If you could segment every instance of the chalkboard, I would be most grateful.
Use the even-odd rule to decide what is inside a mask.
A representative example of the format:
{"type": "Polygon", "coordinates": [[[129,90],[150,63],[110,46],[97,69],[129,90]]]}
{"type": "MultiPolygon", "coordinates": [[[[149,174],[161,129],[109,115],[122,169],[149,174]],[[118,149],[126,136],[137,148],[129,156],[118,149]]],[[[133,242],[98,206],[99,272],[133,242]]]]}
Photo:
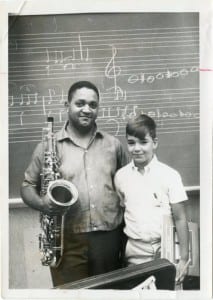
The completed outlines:
{"type": "Polygon", "coordinates": [[[37,15],[29,16],[9,16],[9,97],[8,101],[9,113],[9,184],[10,198],[19,197],[19,192],[24,172],[30,160],[35,145],[41,140],[41,132],[46,120],[47,116],[53,116],[55,120],[55,130],[59,129],[65,122],[67,115],[64,105],[70,85],[78,80],[90,80],[98,86],[101,96],[98,123],[99,128],[117,136],[125,146],[125,125],[128,117],[140,112],[146,113],[155,119],[158,127],[159,146],[157,154],[160,159],[175,168],[181,173],[184,184],[190,186],[199,185],[199,13],[97,13],[95,14],[37,15]]]}

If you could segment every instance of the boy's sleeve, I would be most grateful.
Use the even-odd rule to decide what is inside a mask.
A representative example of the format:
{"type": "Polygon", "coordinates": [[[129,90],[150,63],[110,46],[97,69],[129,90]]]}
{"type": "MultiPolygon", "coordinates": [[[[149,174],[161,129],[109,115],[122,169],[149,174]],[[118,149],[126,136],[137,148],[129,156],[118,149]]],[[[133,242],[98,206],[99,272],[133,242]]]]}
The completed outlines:
{"type": "Polygon", "coordinates": [[[169,194],[170,202],[173,203],[177,203],[188,200],[187,193],[186,195],[185,189],[183,184],[182,179],[179,173],[175,171],[173,175],[173,176],[170,177],[169,188],[169,194]]]}
{"type": "Polygon", "coordinates": [[[117,162],[117,170],[126,165],[129,163],[129,156],[127,152],[125,150],[123,146],[120,141],[117,142],[119,143],[118,146],[117,162]]]}
{"type": "Polygon", "coordinates": [[[120,201],[120,204],[123,208],[124,206],[124,195],[121,190],[119,179],[119,171],[115,174],[114,181],[115,189],[120,201]]]}

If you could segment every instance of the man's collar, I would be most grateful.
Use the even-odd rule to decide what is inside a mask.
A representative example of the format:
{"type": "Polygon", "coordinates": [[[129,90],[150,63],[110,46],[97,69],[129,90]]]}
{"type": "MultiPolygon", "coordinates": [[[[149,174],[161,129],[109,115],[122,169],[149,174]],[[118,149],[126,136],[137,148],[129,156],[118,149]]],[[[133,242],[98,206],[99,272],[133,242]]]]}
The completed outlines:
{"type": "Polygon", "coordinates": [[[65,139],[70,139],[70,138],[66,129],[68,124],[68,121],[66,121],[62,128],[57,132],[56,137],[57,141],[61,141],[65,139]]]}
{"type": "MultiPolygon", "coordinates": [[[[56,136],[57,141],[61,141],[67,139],[73,140],[73,138],[68,134],[67,127],[69,123],[69,120],[68,122],[67,120],[63,126],[60,131],[59,130],[56,136]]],[[[102,137],[103,135],[102,131],[101,131],[98,129],[96,123],[95,126],[94,136],[98,136],[102,137]]]]}

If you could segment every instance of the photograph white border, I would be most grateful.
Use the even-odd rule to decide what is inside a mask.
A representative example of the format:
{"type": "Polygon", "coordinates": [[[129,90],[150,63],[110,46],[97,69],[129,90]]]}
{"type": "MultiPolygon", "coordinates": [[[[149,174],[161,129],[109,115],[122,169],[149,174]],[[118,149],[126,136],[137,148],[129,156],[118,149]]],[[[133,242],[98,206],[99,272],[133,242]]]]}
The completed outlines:
{"type": "Polygon", "coordinates": [[[80,0],[76,1],[68,0],[33,0],[31,1],[9,0],[7,1],[0,1],[0,26],[1,40],[0,51],[1,55],[0,76],[0,91],[1,95],[0,106],[0,125],[1,147],[0,151],[1,180],[0,184],[1,200],[1,291],[2,297],[7,298],[13,298],[44,299],[48,298],[59,299],[65,298],[74,299],[123,299],[138,299],[142,298],[151,299],[179,298],[184,299],[207,299],[212,298],[212,111],[213,57],[212,36],[213,14],[213,2],[210,0],[196,0],[192,1],[182,0],[165,1],[161,0],[80,0]],[[8,252],[8,205],[9,201],[8,182],[8,107],[7,103],[8,95],[8,13],[22,15],[64,14],[87,13],[104,13],[106,12],[199,12],[200,18],[200,102],[200,110],[201,114],[200,121],[200,191],[200,222],[202,231],[200,235],[201,255],[201,264],[200,268],[201,276],[200,291],[184,291],[179,293],[163,291],[151,292],[121,291],[107,290],[103,291],[85,290],[12,290],[8,289],[8,252]]]}

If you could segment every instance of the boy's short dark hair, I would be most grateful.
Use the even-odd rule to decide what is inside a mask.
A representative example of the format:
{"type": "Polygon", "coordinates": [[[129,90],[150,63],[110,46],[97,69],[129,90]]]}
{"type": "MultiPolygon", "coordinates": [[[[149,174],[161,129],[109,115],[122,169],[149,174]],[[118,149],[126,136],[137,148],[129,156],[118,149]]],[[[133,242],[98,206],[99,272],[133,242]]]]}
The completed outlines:
{"type": "Polygon", "coordinates": [[[98,100],[99,98],[99,92],[96,86],[92,83],[88,81],[79,81],[75,83],[69,88],[68,95],[68,101],[69,103],[72,99],[73,95],[76,91],[77,90],[81,88],[85,87],[89,89],[91,89],[97,94],[98,100]]]}
{"type": "Polygon", "coordinates": [[[126,126],[126,134],[134,136],[140,139],[144,139],[147,133],[149,133],[153,140],[154,139],[156,138],[156,124],[154,120],[152,118],[145,114],[141,114],[129,120],[126,126]]]}

